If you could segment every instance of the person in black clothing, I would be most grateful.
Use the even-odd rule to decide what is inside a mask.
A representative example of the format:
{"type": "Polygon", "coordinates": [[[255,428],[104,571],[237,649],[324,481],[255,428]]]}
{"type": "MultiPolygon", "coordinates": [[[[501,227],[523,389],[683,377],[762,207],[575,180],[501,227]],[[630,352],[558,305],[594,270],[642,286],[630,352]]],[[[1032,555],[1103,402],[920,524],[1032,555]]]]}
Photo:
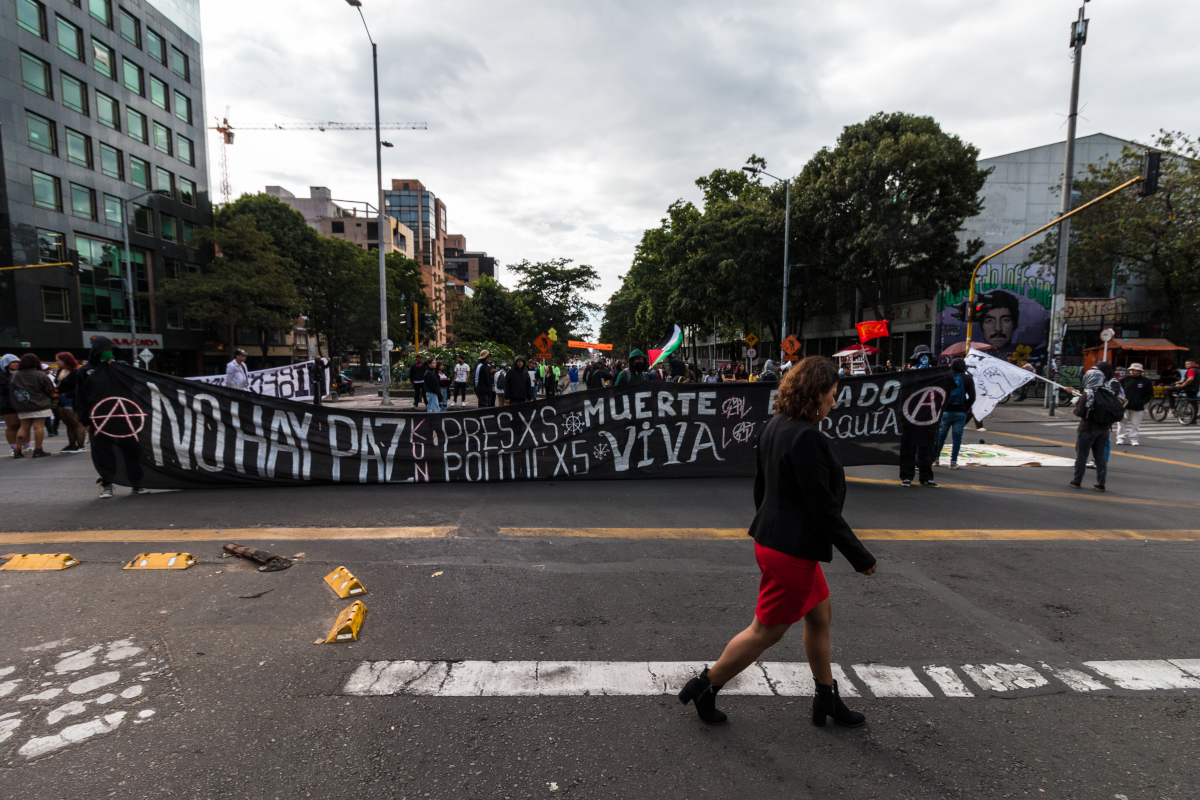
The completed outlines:
{"type": "Polygon", "coordinates": [[[328,363],[328,359],[322,357],[314,360],[308,367],[308,374],[310,385],[310,390],[313,396],[313,402],[315,406],[321,407],[323,397],[325,393],[325,380],[324,376],[328,363]]]}
{"type": "Polygon", "coordinates": [[[535,399],[534,394],[534,388],[529,379],[524,356],[517,356],[514,361],[513,367],[508,374],[505,386],[505,404],[510,405],[516,403],[528,402],[535,399]]]}
{"type": "Polygon", "coordinates": [[[1107,362],[1100,362],[1084,374],[1082,395],[1076,402],[1073,413],[1080,418],[1077,430],[1076,455],[1074,478],[1069,485],[1073,488],[1080,489],[1089,457],[1095,462],[1097,483],[1092,487],[1097,491],[1106,492],[1107,462],[1107,452],[1111,423],[1098,419],[1101,409],[1097,408],[1114,394],[1100,365],[1107,362]]]}
{"type": "Polygon", "coordinates": [[[757,446],[757,473],[754,490],[757,511],[748,533],[755,538],[755,554],[761,573],[758,605],[751,625],[732,639],[717,662],[687,683],[678,696],[682,703],[694,702],[700,719],[710,725],[725,722],[728,717],[714,706],[718,690],[780,641],[792,624],[804,619],[803,645],[816,685],[812,719],[815,725],[824,726],[828,716],[843,725],[858,726],[866,722],[863,714],[850,711],[841,701],[831,668],[829,634],[832,615],[829,593],[819,562],[831,560],[835,546],[860,574],[869,575],[876,573],[876,560],[857,538],[841,514],[846,494],[845,472],[818,426],[835,404],[838,381],[836,365],[829,359],[809,356],[788,372],[778,388],[774,416],[762,433],[757,446]]]}
{"type": "Polygon", "coordinates": [[[607,366],[602,362],[596,362],[592,366],[587,378],[587,390],[604,389],[606,381],[611,381],[613,377],[607,366]]]}
{"type": "Polygon", "coordinates": [[[490,361],[490,353],[487,349],[480,351],[474,374],[475,391],[479,408],[491,407],[495,406],[495,387],[493,373],[490,361]]]}
{"type": "Polygon", "coordinates": [[[1128,369],[1128,374],[1120,383],[1127,402],[1125,416],[1118,424],[1117,445],[1128,443],[1133,446],[1139,446],[1139,433],[1146,406],[1153,398],[1154,392],[1153,382],[1144,373],[1144,369],[1142,363],[1132,363],[1128,369]]]}
{"type": "Polygon", "coordinates": [[[414,364],[410,371],[410,381],[414,389],[414,408],[419,407],[422,402],[427,402],[425,398],[425,387],[424,383],[427,369],[421,356],[417,355],[415,359],[414,364]]]}
{"type": "Polygon", "coordinates": [[[113,343],[108,337],[98,336],[93,339],[86,367],[81,371],[76,396],[76,411],[82,423],[93,431],[91,452],[93,464],[99,475],[100,499],[107,499],[113,497],[113,484],[118,478],[118,460],[123,462],[124,476],[132,487],[132,494],[144,494],[148,491],[140,486],[144,476],[140,458],[141,450],[138,436],[133,434],[133,421],[114,416],[99,427],[91,416],[99,403],[123,395],[123,383],[117,371],[122,367],[114,364],[113,343]]]}
{"type": "Polygon", "coordinates": [[[967,368],[965,360],[961,358],[955,358],[952,363],[954,385],[947,400],[940,422],[935,461],[939,460],[948,433],[952,432],[952,451],[949,469],[958,469],[958,458],[962,442],[964,427],[970,415],[976,394],[974,380],[967,368]]]}
{"type": "Polygon", "coordinates": [[[674,382],[682,382],[686,376],[687,366],[683,360],[677,358],[672,353],[668,358],[668,376],[667,380],[674,382]]]}

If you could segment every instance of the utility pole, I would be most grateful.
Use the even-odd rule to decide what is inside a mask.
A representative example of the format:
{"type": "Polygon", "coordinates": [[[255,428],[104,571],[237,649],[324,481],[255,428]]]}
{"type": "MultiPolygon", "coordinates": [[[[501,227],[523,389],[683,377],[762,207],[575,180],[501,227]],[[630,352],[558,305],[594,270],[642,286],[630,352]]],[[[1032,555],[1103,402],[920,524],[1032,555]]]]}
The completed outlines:
{"type": "MultiPolygon", "coordinates": [[[[1061,215],[1070,212],[1073,201],[1073,182],[1074,158],[1082,50],[1087,38],[1088,19],[1084,18],[1087,0],[1082,1],[1077,20],[1071,25],[1071,46],[1073,50],[1073,73],[1065,154],[1061,206],[1061,215]]],[[[1054,297],[1048,335],[1051,355],[1050,366],[1051,378],[1055,378],[1061,366],[1063,340],[1065,336],[1065,306],[1067,282],[1070,223],[1069,218],[1059,225],[1054,297]]],[[[1047,406],[1051,417],[1055,414],[1057,392],[1047,392],[1047,406]]]]}

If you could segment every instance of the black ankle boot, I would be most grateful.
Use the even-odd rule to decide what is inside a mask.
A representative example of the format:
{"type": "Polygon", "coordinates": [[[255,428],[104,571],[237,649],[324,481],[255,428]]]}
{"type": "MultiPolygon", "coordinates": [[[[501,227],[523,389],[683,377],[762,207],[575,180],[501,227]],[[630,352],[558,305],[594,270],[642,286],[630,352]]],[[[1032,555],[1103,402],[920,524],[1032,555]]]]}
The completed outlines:
{"type": "Polygon", "coordinates": [[[699,717],[703,722],[710,724],[720,724],[727,721],[727,715],[715,707],[715,698],[721,687],[713,684],[708,678],[708,669],[706,668],[700,675],[693,678],[688,682],[678,696],[681,703],[685,705],[693,700],[699,717]]]}
{"type": "Polygon", "coordinates": [[[864,724],[866,719],[864,714],[849,710],[842,701],[839,694],[836,679],[831,686],[824,685],[814,679],[816,686],[816,693],[813,706],[813,724],[819,726],[826,726],[826,717],[831,717],[841,725],[849,727],[858,727],[864,724]]]}

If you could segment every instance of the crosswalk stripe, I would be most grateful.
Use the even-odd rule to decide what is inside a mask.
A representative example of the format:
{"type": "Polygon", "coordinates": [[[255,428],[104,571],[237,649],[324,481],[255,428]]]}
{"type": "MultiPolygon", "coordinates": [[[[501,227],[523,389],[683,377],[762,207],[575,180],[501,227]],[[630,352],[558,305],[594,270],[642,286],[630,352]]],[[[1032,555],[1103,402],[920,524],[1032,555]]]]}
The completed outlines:
{"type": "MultiPolygon", "coordinates": [[[[690,678],[700,673],[706,661],[423,661],[361,661],[344,682],[341,694],[351,696],[511,697],[530,696],[655,696],[676,694],[690,678]]],[[[874,698],[932,699],[940,696],[965,700],[977,696],[960,677],[960,671],[985,694],[1003,696],[1026,691],[1086,693],[1114,689],[1077,665],[1050,665],[1040,662],[1044,674],[1026,663],[1005,663],[923,666],[919,671],[907,666],[856,663],[847,670],[834,663],[833,672],[843,695],[856,698],[866,692],[874,698]],[[921,680],[919,672],[930,679],[932,687],[921,680]],[[1053,684],[1046,674],[1062,685],[1053,684]]],[[[1200,689],[1200,659],[1089,661],[1082,664],[1123,690],[1139,692],[1200,689]]],[[[729,695],[795,697],[813,695],[813,680],[806,662],[757,662],[724,686],[721,693],[729,695]]]]}

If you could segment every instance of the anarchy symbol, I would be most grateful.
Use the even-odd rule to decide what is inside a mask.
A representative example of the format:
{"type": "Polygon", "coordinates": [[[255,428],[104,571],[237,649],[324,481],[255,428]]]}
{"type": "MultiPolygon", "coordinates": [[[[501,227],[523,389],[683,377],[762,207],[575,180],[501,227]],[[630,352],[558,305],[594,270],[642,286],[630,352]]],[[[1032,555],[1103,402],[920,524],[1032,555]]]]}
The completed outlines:
{"type": "Polygon", "coordinates": [[[756,423],[743,421],[737,424],[734,428],[732,433],[734,440],[740,443],[746,443],[751,439],[756,423]]]}
{"type": "Polygon", "coordinates": [[[129,438],[136,437],[143,427],[147,414],[133,401],[125,397],[113,396],[101,400],[92,409],[91,416],[95,429],[95,433],[113,438],[129,438]]]}
{"type": "Polygon", "coordinates": [[[929,426],[937,424],[940,420],[941,411],[946,399],[946,391],[940,387],[930,385],[919,392],[915,392],[906,399],[902,407],[902,413],[909,423],[919,426],[929,426]]]}

